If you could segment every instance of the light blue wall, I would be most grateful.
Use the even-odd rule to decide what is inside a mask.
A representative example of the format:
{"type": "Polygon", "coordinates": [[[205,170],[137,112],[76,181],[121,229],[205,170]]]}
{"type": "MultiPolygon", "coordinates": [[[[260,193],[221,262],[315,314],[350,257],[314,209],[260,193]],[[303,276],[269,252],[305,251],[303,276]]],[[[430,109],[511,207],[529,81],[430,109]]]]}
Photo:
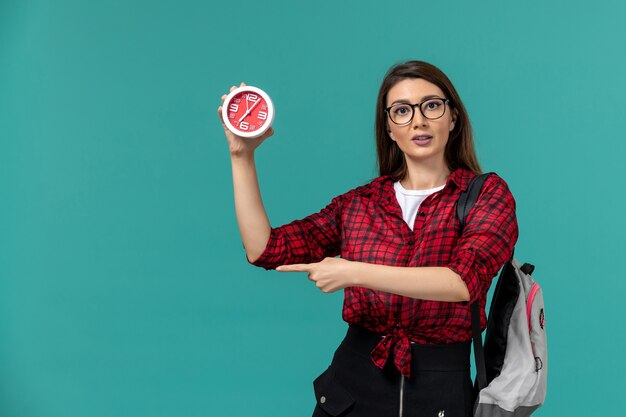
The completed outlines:
{"type": "Polygon", "coordinates": [[[506,178],[517,200],[520,229],[517,258],[537,264],[536,277],[544,286],[550,349],[549,398],[537,416],[619,415],[625,386],[624,273],[620,263],[625,249],[624,192],[626,61],[624,50],[626,8],[623,1],[528,1],[524,2],[432,1],[392,2],[352,1],[279,2],[170,0],[38,1],[0,0],[0,417],[309,416],[314,403],[311,381],[326,367],[346,327],[340,319],[341,294],[323,295],[301,274],[277,274],[247,264],[235,219],[228,148],[216,114],[221,95],[240,80],[267,90],[276,104],[275,134],[257,152],[257,165],[265,204],[273,226],[316,212],[339,194],[374,177],[373,119],[376,93],[387,67],[405,59],[424,59],[441,67],[453,80],[471,114],[482,167],[506,178]]]}

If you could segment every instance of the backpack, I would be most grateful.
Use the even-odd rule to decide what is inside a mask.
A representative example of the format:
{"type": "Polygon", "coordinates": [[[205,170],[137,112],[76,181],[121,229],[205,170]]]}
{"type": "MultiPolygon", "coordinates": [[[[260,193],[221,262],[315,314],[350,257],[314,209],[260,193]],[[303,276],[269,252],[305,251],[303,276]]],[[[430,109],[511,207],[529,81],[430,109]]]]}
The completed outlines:
{"type": "MultiPolygon", "coordinates": [[[[543,291],[532,277],[534,266],[528,263],[520,264],[513,256],[504,265],[499,276],[492,300],[488,318],[484,348],[480,328],[480,313],[478,300],[471,305],[472,317],[472,328],[475,362],[477,367],[475,388],[477,396],[474,408],[474,417],[519,417],[528,416],[545,402],[547,378],[547,340],[545,328],[543,291]]],[[[462,230],[469,212],[478,198],[484,182],[489,173],[474,177],[467,190],[462,193],[457,204],[457,214],[462,230]]]]}

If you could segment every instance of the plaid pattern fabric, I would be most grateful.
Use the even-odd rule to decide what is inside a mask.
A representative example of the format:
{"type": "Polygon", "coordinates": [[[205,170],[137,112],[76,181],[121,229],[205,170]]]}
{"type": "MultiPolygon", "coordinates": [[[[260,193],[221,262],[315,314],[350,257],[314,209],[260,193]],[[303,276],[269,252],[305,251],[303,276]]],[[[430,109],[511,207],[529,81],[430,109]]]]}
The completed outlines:
{"type": "Polygon", "coordinates": [[[467,285],[471,299],[469,303],[427,301],[359,287],[349,287],[344,290],[343,319],[350,324],[359,325],[386,336],[372,352],[372,359],[376,365],[382,368],[392,353],[395,366],[406,376],[410,376],[411,349],[410,342],[425,344],[444,344],[468,341],[471,337],[471,315],[469,304],[479,299],[482,328],[486,327],[485,305],[487,292],[493,278],[499,270],[512,256],[518,233],[514,199],[505,181],[495,174],[488,176],[477,202],[467,218],[467,223],[461,236],[455,209],[461,191],[466,189],[475,174],[460,167],[451,173],[444,188],[426,198],[420,207],[412,231],[403,219],[401,208],[396,198],[392,179],[388,176],[378,177],[368,184],[358,187],[332,199],[330,204],[317,213],[272,229],[268,244],[259,258],[251,264],[270,270],[284,264],[319,262],[326,257],[340,256],[348,260],[392,266],[416,267],[425,266],[444,266],[459,274],[467,285]]]}

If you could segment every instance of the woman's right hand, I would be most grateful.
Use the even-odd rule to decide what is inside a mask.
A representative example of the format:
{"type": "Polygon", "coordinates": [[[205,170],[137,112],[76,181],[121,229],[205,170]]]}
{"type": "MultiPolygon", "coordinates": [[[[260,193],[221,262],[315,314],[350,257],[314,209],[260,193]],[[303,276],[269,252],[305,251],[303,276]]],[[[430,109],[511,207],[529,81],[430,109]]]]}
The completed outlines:
{"type": "MultiPolygon", "coordinates": [[[[249,156],[253,155],[255,150],[264,140],[273,135],[274,131],[271,126],[262,136],[255,138],[244,138],[237,135],[230,131],[226,126],[222,117],[222,108],[221,104],[218,108],[218,116],[222,124],[229,146],[231,157],[236,157],[249,156]]],[[[221,96],[222,105],[227,95],[221,96]]],[[[238,87],[232,86],[230,89],[231,92],[238,87]]],[[[241,82],[240,86],[245,86],[245,83],[241,82]]]]}

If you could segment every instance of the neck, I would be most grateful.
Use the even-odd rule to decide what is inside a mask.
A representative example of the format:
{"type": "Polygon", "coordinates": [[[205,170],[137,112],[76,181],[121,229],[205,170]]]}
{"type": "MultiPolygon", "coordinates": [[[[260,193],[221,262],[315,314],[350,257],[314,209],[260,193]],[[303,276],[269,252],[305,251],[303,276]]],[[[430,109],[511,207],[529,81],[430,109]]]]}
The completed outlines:
{"type": "Polygon", "coordinates": [[[407,160],[407,174],[400,181],[401,185],[406,189],[413,190],[421,190],[434,188],[445,184],[450,174],[450,171],[445,163],[446,162],[430,164],[421,162],[417,163],[407,160]]]}

